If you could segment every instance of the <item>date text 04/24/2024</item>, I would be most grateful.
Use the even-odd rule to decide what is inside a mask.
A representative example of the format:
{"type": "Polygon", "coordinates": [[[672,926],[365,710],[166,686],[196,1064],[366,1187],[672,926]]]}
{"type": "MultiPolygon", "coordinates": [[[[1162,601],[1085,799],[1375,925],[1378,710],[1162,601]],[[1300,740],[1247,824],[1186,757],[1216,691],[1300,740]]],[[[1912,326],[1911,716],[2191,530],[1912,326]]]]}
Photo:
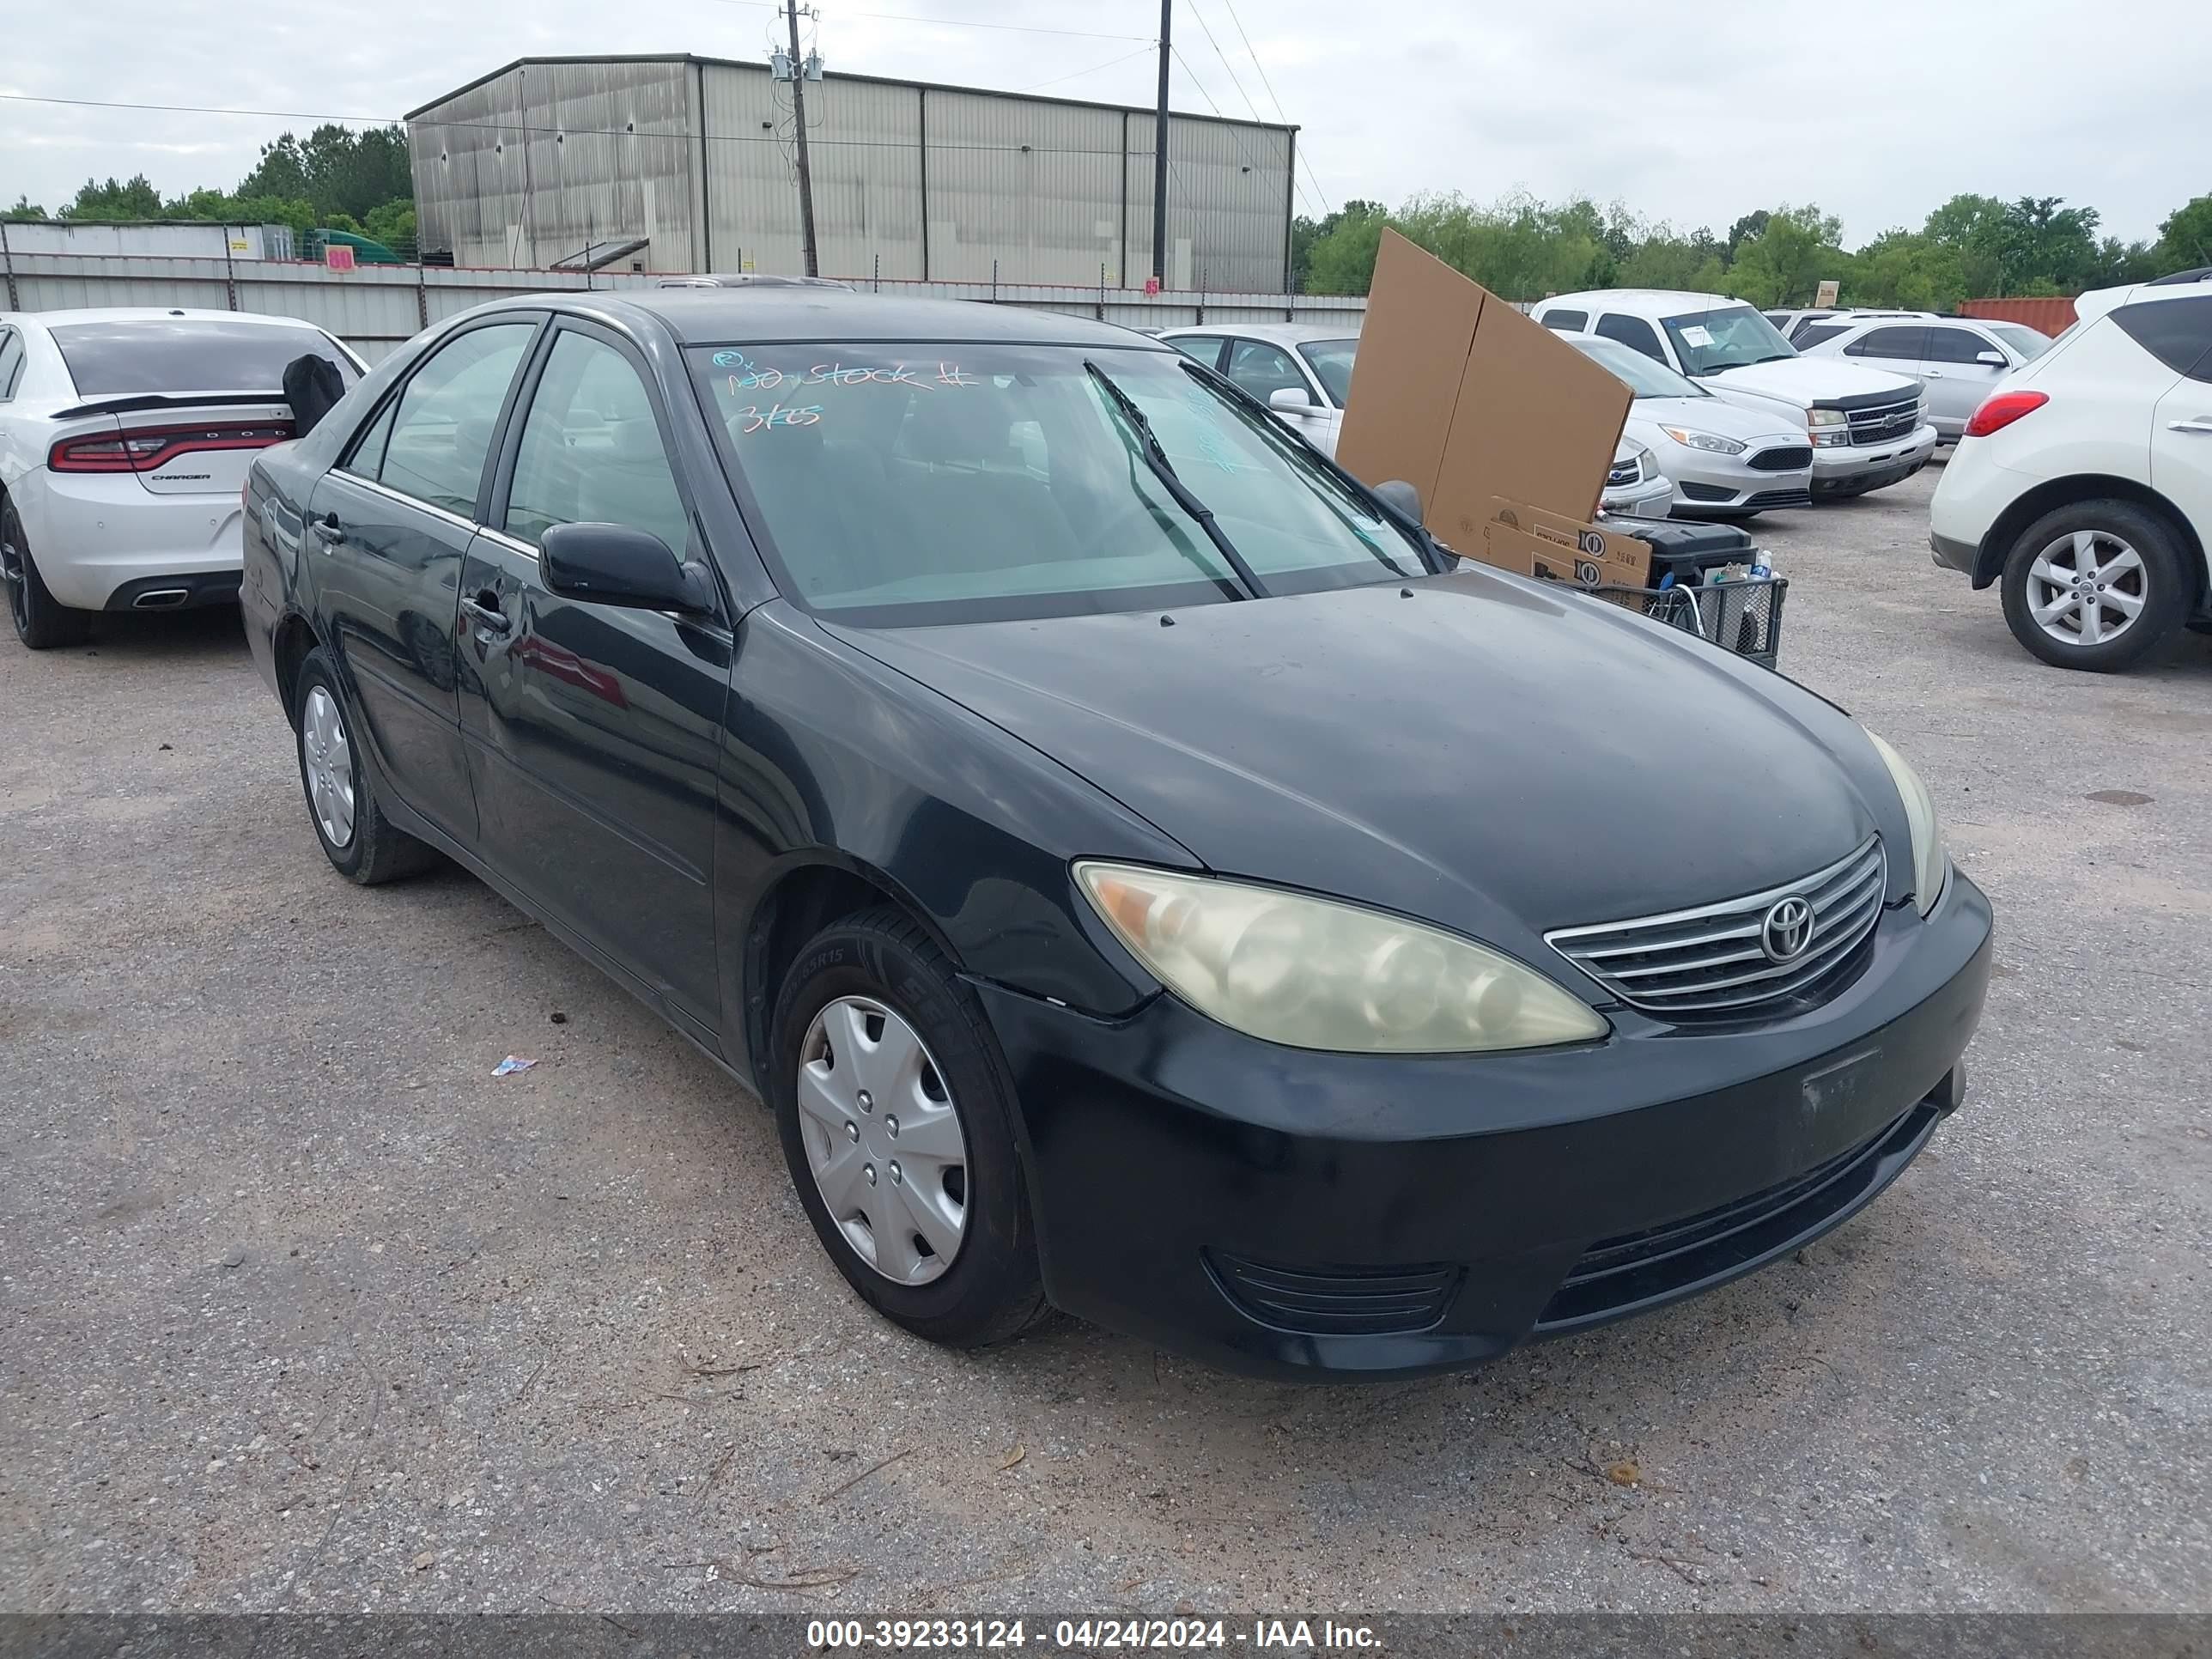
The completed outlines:
{"type": "Polygon", "coordinates": [[[1277,1652],[1380,1650],[1382,1638],[1370,1626],[1333,1620],[1261,1619],[1239,1627],[1224,1620],[1103,1618],[1057,1620],[1034,1629],[1025,1619],[921,1619],[918,1620],[811,1620],[806,1635],[810,1650],[963,1650],[981,1652],[1024,1649],[1033,1644],[1048,1650],[1083,1652],[1246,1649],[1277,1652]]]}

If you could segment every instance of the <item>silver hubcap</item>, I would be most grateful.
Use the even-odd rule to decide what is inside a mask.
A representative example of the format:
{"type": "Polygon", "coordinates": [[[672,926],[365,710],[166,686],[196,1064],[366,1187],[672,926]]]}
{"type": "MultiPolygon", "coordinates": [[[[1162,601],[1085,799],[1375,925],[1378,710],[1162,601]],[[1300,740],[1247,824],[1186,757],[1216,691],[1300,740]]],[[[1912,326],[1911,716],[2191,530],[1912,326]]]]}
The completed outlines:
{"type": "Polygon", "coordinates": [[[830,1002],[815,1017],[802,1046],[797,1085],[799,1124],[814,1181],[830,1216],[861,1257],[885,1278],[903,1285],[928,1284],[951,1267],[964,1236],[968,1201],[967,1161],[958,1114],[935,1062],[916,1032],[896,1012],[870,999],[847,996],[830,1002]]]}
{"type": "Polygon", "coordinates": [[[334,848],[349,846],[354,832],[356,807],[353,771],[349,739],[339,708],[325,687],[318,684],[309,690],[302,716],[302,756],[312,808],[324,836],[334,848]]]}
{"type": "Polygon", "coordinates": [[[2039,553],[2031,566],[2026,591],[2030,610],[2039,627],[2050,636],[2069,646],[2093,646],[2115,640],[2133,626],[2147,599],[2147,574],[2142,558],[2130,544],[2108,532],[2084,530],[2055,539],[2039,553]]]}

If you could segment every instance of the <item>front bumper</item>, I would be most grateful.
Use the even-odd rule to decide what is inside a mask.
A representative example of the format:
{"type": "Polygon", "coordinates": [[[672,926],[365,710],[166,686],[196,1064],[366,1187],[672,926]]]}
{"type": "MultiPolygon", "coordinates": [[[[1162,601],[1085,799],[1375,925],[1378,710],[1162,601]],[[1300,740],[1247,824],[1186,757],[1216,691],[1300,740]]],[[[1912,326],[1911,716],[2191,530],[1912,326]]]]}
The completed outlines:
{"type": "Polygon", "coordinates": [[[1492,1056],[1377,1057],[1298,1051],[1241,1036],[1163,994],[1126,1019],[1104,1022],[992,985],[975,986],[1007,1055],[1021,1103],[1024,1150],[1048,1294],[1066,1310],[1232,1370],[1287,1378],[1370,1377],[1458,1368],[1494,1358],[1523,1340],[1600,1324],[1736,1278],[1847,1219],[1899,1173],[1959,1099],[1959,1061],[1979,1017],[1989,974],[1990,908],[1979,889],[1959,873],[1924,922],[1907,903],[1882,915],[1858,976],[1819,1008],[1758,1028],[1668,1030],[1616,1010],[1613,1037],[1583,1048],[1492,1056]]]}
{"type": "Polygon", "coordinates": [[[1607,485],[1601,495],[1601,507],[1605,512],[1628,515],[1665,516],[1674,491],[1673,483],[1665,474],[1660,473],[1632,484],[1607,485]]]}
{"type": "Polygon", "coordinates": [[[1893,442],[1814,448],[1811,486],[1814,496],[1860,494],[1898,483],[1920,471],[1935,453],[1938,440],[1935,427],[1923,423],[1908,437],[1893,442]]]}
{"type": "Polygon", "coordinates": [[[1662,454],[1662,469],[1674,482],[1674,508],[1676,514],[1751,513],[1811,505],[1811,471],[1808,465],[1779,471],[1753,468],[1741,458],[1720,455],[1676,444],[1662,454]]]}

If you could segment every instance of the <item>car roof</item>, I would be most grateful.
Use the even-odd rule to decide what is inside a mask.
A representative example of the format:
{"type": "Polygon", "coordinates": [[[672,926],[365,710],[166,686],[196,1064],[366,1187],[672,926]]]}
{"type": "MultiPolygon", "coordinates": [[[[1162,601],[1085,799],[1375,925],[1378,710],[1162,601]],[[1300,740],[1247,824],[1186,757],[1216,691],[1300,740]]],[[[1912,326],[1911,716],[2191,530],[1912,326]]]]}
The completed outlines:
{"type": "Polygon", "coordinates": [[[657,319],[683,344],[825,342],[1060,343],[1131,349],[1172,349],[1128,329],[1083,318],[988,303],[872,295],[828,288],[759,285],[744,287],[639,289],[521,296],[498,303],[497,309],[553,309],[626,320],[641,313],[657,319]]]}
{"type": "Polygon", "coordinates": [[[1748,302],[1732,296],[1689,291],[1640,289],[1618,289],[1580,292],[1553,296],[1540,302],[1540,310],[1564,305],[1584,308],[1607,308],[1621,313],[1654,319],[1694,313],[1748,306],[1748,302]]]}
{"type": "Polygon", "coordinates": [[[1160,331],[1162,337],[1170,339],[1185,337],[1249,337],[1278,343],[1292,345],[1316,341],[1357,338],[1360,332],[1360,319],[1355,315],[1344,324],[1321,324],[1258,322],[1171,326],[1160,331]]]}
{"type": "Polygon", "coordinates": [[[2099,319],[2121,306],[2192,297],[2201,298],[2212,292],[2212,266],[2199,271],[2181,271],[2152,282],[2087,291],[2075,299],[2076,318],[2085,321],[2099,319]]]}
{"type": "Polygon", "coordinates": [[[0,312],[0,320],[13,325],[41,328],[111,322],[169,322],[181,319],[316,328],[319,325],[290,316],[204,308],[126,307],[96,307],[18,313],[0,312]]]}

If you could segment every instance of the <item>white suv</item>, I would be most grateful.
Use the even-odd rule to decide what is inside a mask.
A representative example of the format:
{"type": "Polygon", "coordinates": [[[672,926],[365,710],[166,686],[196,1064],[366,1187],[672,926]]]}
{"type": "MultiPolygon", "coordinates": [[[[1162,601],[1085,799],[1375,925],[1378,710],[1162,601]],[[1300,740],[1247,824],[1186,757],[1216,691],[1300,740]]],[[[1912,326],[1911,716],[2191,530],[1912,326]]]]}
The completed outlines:
{"type": "Polygon", "coordinates": [[[2183,278],[2085,294],[2076,302],[2077,322],[2043,354],[2010,373],[1974,413],[1931,501],[1931,546],[1937,562],[1969,574],[1977,590],[2001,580],[2005,617],[2017,639],[2039,658],[2062,666],[2112,672],[2139,662],[2185,622],[2208,620],[2206,545],[2212,538],[2212,279],[2189,272],[2183,278]]]}
{"type": "Polygon", "coordinates": [[[1923,467],[1937,444],[1937,433],[1926,421],[1919,384],[1911,379],[1833,359],[1802,357],[1760,313],[1744,302],[1714,295],[1662,290],[1618,289],[1563,295],[1540,301],[1532,311],[1536,320],[1556,331],[1611,337],[1698,381],[1721,398],[1764,414],[1780,416],[1806,434],[1814,453],[1810,489],[1815,498],[1856,495],[1898,483],[1923,467]]]}

